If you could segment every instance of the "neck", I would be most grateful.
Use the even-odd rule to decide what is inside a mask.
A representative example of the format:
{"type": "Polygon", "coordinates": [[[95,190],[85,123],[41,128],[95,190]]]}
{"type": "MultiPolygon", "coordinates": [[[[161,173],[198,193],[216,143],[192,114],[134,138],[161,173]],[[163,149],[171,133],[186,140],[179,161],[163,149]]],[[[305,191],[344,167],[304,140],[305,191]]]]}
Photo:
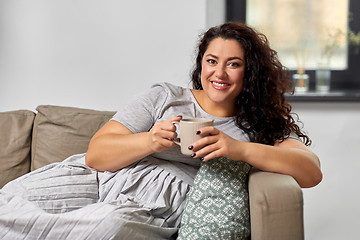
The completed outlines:
{"type": "Polygon", "coordinates": [[[191,90],[197,102],[204,111],[213,116],[218,117],[231,117],[236,115],[235,107],[235,103],[231,104],[225,103],[227,104],[219,104],[209,100],[209,98],[208,98],[203,90],[195,90],[193,89],[191,90]]]}

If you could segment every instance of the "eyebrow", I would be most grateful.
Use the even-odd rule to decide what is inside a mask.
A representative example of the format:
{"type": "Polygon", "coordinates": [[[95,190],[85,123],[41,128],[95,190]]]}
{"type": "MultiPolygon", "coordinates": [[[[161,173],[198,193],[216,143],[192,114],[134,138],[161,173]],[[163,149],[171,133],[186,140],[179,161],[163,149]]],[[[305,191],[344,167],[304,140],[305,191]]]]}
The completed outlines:
{"type": "MultiPolygon", "coordinates": [[[[239,57],[231,57],[227,59],[227,61],[236,60],[236,59],[241,61],[245,61],[239,57]]],[[[211,54],[208,54],[204,57],[208,57],[208,56],[212,57],[216,59],[217,59],[219,58],[215,55],[211,54]]]]}

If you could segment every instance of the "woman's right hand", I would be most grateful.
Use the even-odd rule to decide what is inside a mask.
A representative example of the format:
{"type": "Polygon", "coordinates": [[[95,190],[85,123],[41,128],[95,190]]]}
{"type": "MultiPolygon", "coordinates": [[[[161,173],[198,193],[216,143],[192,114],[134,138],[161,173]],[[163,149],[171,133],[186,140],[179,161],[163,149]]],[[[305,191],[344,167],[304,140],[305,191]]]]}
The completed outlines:
{"type": "Polygon", "coordinates": [[[176,145],[173,141],[177,136],[175,124],[174,126],[173,122],[176,121],[180,121],[182,118],[182,116],[176,116],[178,117],[173,117],[169,119],[155,123],[153,127],[150,131],[148,135],[148,147],[154,152],[161,152],[165,150],[173,147],[176,145]]]}
{"type": "Polygon", "coordinates": [[[116,171],[133,163],[155,152],[160,152],[176,145],[171,139],[176,138],[176,128],[172,122],[175,121],[180,121],[182,117],[172,117],[170,119],[155,123],[153,127],[149,132],[133,133],[126,127],[122,124],[113,120],[106,123],[91,139],[85,159],[87,165],[100,171],[116,171]]]}

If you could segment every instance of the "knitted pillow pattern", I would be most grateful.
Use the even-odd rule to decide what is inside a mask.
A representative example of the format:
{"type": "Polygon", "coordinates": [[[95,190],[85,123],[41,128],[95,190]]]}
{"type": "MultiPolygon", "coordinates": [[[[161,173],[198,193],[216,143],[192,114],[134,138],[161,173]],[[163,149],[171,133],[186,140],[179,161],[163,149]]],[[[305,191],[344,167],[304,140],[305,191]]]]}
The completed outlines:
{"type": "Polygon", "coordinates": [[[194,183],[186,204],[182,218],[178,238],[179,240],[198,239],[237,239],[248,239],[250,235],[250,224],[249,203],[248,188],[247,184],[248,180],[248,174],[251,166],[243,161],[234,161],[225,157],[220,157],[202,163],[202,164],[194,180],[194,183]]]}

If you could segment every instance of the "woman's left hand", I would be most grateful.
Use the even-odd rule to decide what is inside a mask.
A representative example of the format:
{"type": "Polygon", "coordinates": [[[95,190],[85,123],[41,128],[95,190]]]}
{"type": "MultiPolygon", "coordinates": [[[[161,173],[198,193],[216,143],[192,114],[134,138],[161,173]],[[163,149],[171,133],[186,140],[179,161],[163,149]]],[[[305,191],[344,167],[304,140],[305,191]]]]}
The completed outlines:
{"type": "Polygon", "coordinates": [[[207,161],[214,158],[222,156],[227,157],[235,161],[241,160],[263,171],[280,173],[292,176],[298,182],[301,187],[312,187],[317,185],[322,179],[322,174],[320,168],[320,163],[318,157],[299,140],[288,138],[283,141],[279,141],[273,146],[257,143],[245,142],[234,139],[224,133],[213,127],[207,127],[199,129],[201,135],[205,137],[193,143],[193,147],[189,149],[194,151],[194,158],[199,158],[203,161],[207,161]]]}
{"type": "Polygon", "coordinates": [[[241,160],[241,156],[239,154],[242,146],[241,141],[234,139],[212,126],[206,127],[199,129],[199,135],[204,136],[203,138],[193,143],[189,148],[189,149],[194,151],[192,157],[195,158],[201,157],[201,161],[207,161],[214,158],[222,156],[227,157],[233,160],[241,160]],[[236,153],[232,150],[236,149],[236,153]]]}

